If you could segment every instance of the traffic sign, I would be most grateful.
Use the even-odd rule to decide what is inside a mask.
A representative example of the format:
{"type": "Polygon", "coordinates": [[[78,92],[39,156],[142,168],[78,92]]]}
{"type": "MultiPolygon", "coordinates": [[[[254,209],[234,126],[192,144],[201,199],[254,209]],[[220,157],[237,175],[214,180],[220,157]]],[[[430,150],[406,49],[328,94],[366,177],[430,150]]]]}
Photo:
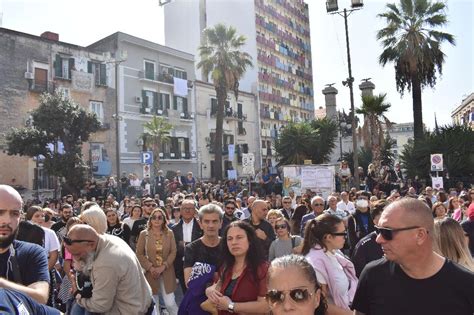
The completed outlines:
{"type": "Polygon", "coordinates": [[[153,164],[153,152],[151,151],[145,151],[141,153],[141,163],[144,164],[153,164]]]}

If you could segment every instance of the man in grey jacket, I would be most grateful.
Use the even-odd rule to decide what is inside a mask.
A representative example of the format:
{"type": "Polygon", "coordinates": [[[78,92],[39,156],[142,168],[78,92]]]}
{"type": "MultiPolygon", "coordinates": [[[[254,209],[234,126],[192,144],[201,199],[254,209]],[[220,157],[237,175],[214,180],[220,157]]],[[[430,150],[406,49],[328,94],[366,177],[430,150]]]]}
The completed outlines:
{"type": "Polygon", "coordinates": [[[91,298],[84,298],[79,294],[75,295],[77,303],[88,311],[103,314],[152,314],[153,306],[151,289],[143,273],[139,262],[135,254],[125,242],[117,237],[109,235],[99,235],[91,226],[79,224],[72,227],[64,241],[68,250],[72,254],[75,268],[90,276],[93,289],[91,298]]]}

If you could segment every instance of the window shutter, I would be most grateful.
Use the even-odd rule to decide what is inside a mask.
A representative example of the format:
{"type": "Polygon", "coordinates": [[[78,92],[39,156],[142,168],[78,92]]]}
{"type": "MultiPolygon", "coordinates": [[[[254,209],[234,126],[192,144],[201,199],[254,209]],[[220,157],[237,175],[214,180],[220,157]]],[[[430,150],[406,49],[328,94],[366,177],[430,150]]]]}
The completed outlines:
{"type": "Polygon", "coordinates": [[[183,98],[183,112],[186,113],[188,112],[188,109],[187,98],[183,98]]]}
{"type": "Polygon", "coordinates": [[[184,138],[185,152],[187,155],[189,152],[189,138],[184,138]]]}
{"type": "Polygon", "coordinates": [[[56,54],[56,58],[54,64],[55,73],[55,77],[57,77],[61,78],[62,76],[62,59],[59,54],[56,54]]]}
{"type": "Polygon", "coordinates": [[[153,106],[154,110],[159,109],[159,101],[158,96],[159,96],[158,92],[153,92],[153,104],[154,102],[153,106]]]}
{"type": "Polygon", "coordinates": [[[211,115],[215,115],[217,112],[217,100],[213,98],[211,100],[211,115]]]}
{"type": "Polygon", "coordinates": [[[177,104],[177,100],[178,102],[177,96],[173,96],[173,109],[176,110],[177,110],[177,106],[178,108],[177,104]]]}
{"type": "Polygon", "coordinates": [[[68,76],[69,74],[68,78],[70,79],[72,78],[71,73],[72,70],[76,68],[74,68],[75,62],[74,58],[69,58],[69,71],[68,76]]]}
{"type": "Polygon", "coordinates": [[[144,90],[142,90],[142,106],[143,108],[147,108],[148,106],[148,99],[146,93],[146,91],[144,90]]]}
{"type": "Polygon", "coordinates": [[[87,64],[87,72],[89,73],[93,73],[92,70],[92,64],[93,66],[92,62],[88,61],[87,64]]]}
{"type": "Polygon", "coordinates": [[[107,84],[106,81],[107,80],[106,77],[106,64],[100,64],[100,83],[101,85],[105,85],[107,84]]]}
{"type": "Polygon", "coordinates": [[[164,99],[164,94],[162,93],[158,93],[158,109],[163,110],[165,108],[164,99]]]}
{"type": "Polygon", "coordinates": [[[183,71],[183,78],[181,78],[187,80],[187,72],[183,71]]]}
{"type": "Polygon", "coordinates": [[[170,95],[166,94],[165,95],[165,99],[166,109],[170,109],[170,95]]]}
{"type": "Polygon", "coordinates": [[[248,153],[248,144],[243,144],[243,153],[248,153]]]}

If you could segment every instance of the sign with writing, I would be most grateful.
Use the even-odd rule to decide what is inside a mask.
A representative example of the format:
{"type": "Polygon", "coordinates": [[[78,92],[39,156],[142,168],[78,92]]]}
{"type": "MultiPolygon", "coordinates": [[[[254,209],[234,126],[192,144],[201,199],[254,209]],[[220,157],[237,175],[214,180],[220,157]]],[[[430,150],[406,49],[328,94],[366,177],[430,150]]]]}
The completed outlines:
{"type": "Polygon", "coordinates": [[[241,155],[243,156],[242,157],[243,175],[255,175],[254,163],[255,161],[254,154],[252,153],[245,153],[241,155]]]}

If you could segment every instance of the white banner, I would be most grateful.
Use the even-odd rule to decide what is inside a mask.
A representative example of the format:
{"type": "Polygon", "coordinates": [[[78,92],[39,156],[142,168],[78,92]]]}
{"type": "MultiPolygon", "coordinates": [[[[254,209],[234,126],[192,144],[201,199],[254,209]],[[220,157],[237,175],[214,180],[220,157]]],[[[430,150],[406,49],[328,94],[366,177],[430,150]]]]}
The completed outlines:
{"type": "Polygon", "coordinates": [[[432,177],[432,187],[437,190],[442,189],[444,188],[443,177],[432,177]]]}
{"type": "Polygon", "coordinates": [[[143,178],[151,177],[150,176],[151,170],[151,168],[149,164],[145,164],[144,166],[143,164],[143,178]]]}
{"type": "Polygon", "coordinates": [[[245,154],[245,153],[241,155],[243,156],[242,157],[243,175],[250,175],[254,176],[255,175],[254,162],[255,161],[253,153],[249,153],[245,154]]]}
{"type": "Polygon", "coordinates": [[[228,144],[229,159],[230,161],[234,161],[235,148],[234,144],[228,144]]]}
{"type": "Polygon", "coordinates": [[[228,179],[230,180],[235,179],[237,179],[237,171],[235,170],[227,170],[228,179]]]}

